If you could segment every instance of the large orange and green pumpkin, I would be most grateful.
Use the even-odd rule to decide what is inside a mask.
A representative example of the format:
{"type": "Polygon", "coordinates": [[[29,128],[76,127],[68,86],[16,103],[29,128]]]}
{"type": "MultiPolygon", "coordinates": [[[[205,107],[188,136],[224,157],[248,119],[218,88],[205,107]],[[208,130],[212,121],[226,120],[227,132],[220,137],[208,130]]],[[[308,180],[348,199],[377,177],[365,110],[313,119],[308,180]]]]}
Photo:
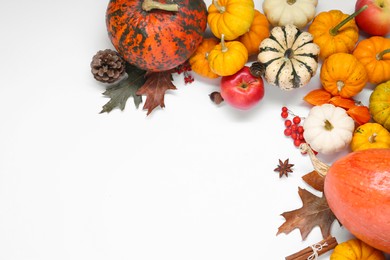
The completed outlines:
{"type": "Polygon", "coordinates": [[[184,62],[191,56],[203,39],[203,34],[207,25],[207,9],[203,0],[177,0],[173,3],[168,0],[110,0],[106,13],[106,23],[109,37],[113,45],[120,55],[129,63],[136,66],[141,69],[156,72],[169,70],[176,67],[184,62]]]}

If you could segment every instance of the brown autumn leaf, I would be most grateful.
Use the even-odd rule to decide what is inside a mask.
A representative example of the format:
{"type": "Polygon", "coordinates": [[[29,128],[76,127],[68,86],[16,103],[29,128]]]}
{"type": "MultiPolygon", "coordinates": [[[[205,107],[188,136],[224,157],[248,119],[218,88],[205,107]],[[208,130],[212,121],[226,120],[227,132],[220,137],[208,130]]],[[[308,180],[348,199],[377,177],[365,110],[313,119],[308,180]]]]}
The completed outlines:
{"type": "Polygon", "coordinates": [[[299,189],[298,193],[303,203],[302,207],[298,209],[282,213],[281,215],[287,220],[279,227],[277,234],[283,233],[288,234],[293,230],[297,228],[299,229],[301,234],[302,240],[306,239],[308,235],[314,227],[318,226],[320,227],[323,238],[329,237],[330,233],[331,227],[336,218],[332,211],[330,209],[326,200],[325,196],[319,197],[304,189],[300,188],[299,189]]]}
{"type": "Polygon", "coordinates": [[[321,105],[326,103],[330,100],[332,96],[330,93],[323,89],[316,89],[311,91],[305,96],[304,96],[303,100],[312,105],[321,105]]]}
{"type": "Polygon", "coordinates": [[[310,172],[302,177],[303,180],[309,185],[316,190],[322,192],[324,191],[324,182],[325,178],[318,174],[317,171],[313,170],[314,171],[310,172]]]}
{"type": "Polygon", "coordinates": [[[165,106],[164,101],[165,92],[168,90],[176,90],[175,86],[172,82],[173,78],[172,77],[171,72],[168,71],[164,72],[148,72],[145,76],[147,81],[143,85],[136,93],[138,95],[147,95],[145,103],[143,107],[144,110],[148,110],[147,115],[149,115],[158,105],[162,108],[166,107],[165,106]]]}

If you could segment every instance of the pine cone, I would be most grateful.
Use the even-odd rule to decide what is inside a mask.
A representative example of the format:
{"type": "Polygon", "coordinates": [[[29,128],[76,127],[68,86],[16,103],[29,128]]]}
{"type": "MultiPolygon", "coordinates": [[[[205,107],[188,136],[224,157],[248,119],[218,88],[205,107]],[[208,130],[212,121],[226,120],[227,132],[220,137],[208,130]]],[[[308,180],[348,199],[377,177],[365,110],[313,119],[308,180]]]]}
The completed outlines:
{"type": "Polygon", "coordinates": [[[96,53],[93,57],[91,64],[91,71],[95,79],[101,82],[106,83],[112,83],[116,81],[124,74],[126,65],[124,60],[120,56],[117,52],[109,49],[101,50],[96,53]]]}
{"type": "Polygon", "coordinates": [[[264,76],[265,71],[265,67],[264,64],[263,64],[259,62],[253,62],[251,66],[250,67],[250,71],[252,75],[256,77],[260,77],[264,76]]]}

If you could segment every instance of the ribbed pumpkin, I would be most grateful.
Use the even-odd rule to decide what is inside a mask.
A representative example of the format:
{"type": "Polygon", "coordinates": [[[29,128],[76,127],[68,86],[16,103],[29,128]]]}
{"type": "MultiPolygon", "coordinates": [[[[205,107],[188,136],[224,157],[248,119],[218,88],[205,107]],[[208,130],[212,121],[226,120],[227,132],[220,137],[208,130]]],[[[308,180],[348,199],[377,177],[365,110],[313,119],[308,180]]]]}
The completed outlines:
{"type": "Polygon", "coordinates": [[[150,71],[165,71],[176,67],[184,62],[191,56],[203,39],[203,34],[207,25],[207,9],[203,0],[178,0],[173,4],[167,0],[161,0],[157,1],[149,0],[110,0],[106,13],[106,21],[109,37],[113,45],[121,56],[129,63],[134,65],[139,68],[150,71]]]}
{"type": "Polygon", "coordinates": [[[358,43],[354,51],[353,50],[353,54],[365,67],[368,75],[368,79],[370,83],[378,84],[390,80],[390,39],[378,36],[375,36],[370,38],[362,40],[358,43]]]}
{"type": "Polygon", "coordinates": [[[351,239],[337,245],[330,256],[330,260],[347,260],[345,259],[352,260],[385,260],[384,254],[380,251],[358,239],[351,239]]]}
{"type": "Polygon", "coordinates": [[[375,121],[383,126],[388,130],[390,131],[390,81],[387,81],[387,82],[377,85],[372,93],[371,93],[369,101],[369,110],[374,120],[375,121]]]}
{"type": "Polygon", "coordinates": [[[222,35],[221,42],[212,49],[209,53],[208,58],[210,69],[215,73],[220,76],[229,76],[234,74],[243,68],[248,60],[248,52],[245,46],[241,42],[237,41],[233,41],[225,42],[223,33],[222,35]]]}
{"type": "Polygon", "coordinates": [[[350,16],[338,10],[332,10],[320,13],[314,18],[307,31],[312,34],[314,38],[314,42],[320,46],[320,58],[324,59],[335,53],[352,53],[353,50],[359,38],[359,30],[353,18],[360,12],[357,12],[350,16]]]}
{"type": "Polygon", "coordinates": [[[339,95],[344,98],[349,98],[354,96],[358,94],[365,86],[368,81],[367,73],[365,68],[352,54],[344,53],[335,53],[328,57],[323,63],[320,74],[320,78],[323,88],[329,92],[334,96],[339,95]]]}
{"type": "Polygon", "coordinates": [[[207,21],[209,25],[211,31],[216,37],[221,38],[223,33],[226,41],[233,40],[246,33],[250,27],[253,21],[255,12],[254,4],[253,0],[213,0],[211,5],[208,8],[208,12],[207,21]]]}
{"type": "Polygon", "coordinates": [[[316,13],[316,7],[319,0],[264,0],[262,6],[265,14],[268,19],[273,26],[284,26],[288,24],[292,24],[302,29],[313,19],[316,13]]]}
{"type": "Polygon", "coordinates": [[[210,69],[208,58],[209,53],[215,46],[219,44],[219,40],[216,38],[204,38],[202,42],[198,47],[193,55],[189,58],[189,62],[193,71],[198,74],[205,77],[210,78],[217,78],[220,76],[216,74],[210,69]]]}
{"type": "Polygon", "coordinates": [[[265,66],[265,78],[268,83],[279,87],[284,90],[290,90],[301,87],[306,85],[315,74],[318,66],[318,55],[320,50],[317,44],[313,43],[313,38],[310,33],[301,31],[295,25],[288,25],[280,27],[274,27],[271,31],[270,37],[263,40],[260,45],[258,57],[258,61],[265,66]]]}
{"type": "Polygon", "coordinates": [[[262,41],[266,38],[269,37],[270,31],[269,26],[270,28],[270,25],[267,19],[264,14],[261,13],[257,10],[255,10],[255,14],[254,19],[248,31],[243,35],[238,38],[238,41],[242,42],[244,44],[248,51],[248,55],[252,55],[260,53],[259,52],[259,46],[262,41]]]}
{"type": "Polygon", "coordinates": [[[360,150],[376,148],[390,148],[390,132],[381,125],[377,123],[365,123],[357,128],[354,132],[351,143],[351,147],[352,151],[356,151],[360,150]]]}

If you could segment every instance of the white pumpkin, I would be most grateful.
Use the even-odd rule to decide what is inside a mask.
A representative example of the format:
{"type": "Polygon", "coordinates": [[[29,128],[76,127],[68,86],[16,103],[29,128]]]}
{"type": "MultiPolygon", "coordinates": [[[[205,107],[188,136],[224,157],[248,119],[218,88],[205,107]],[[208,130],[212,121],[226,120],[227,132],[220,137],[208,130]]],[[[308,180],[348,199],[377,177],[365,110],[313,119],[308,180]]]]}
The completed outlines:
{"type": "Polygon", "coordinates": [[[284,90],[293,90],[291,89],[302,87],[308,84],[310,80],[316,73],[318,65],[318,56],[320,49],[318,45],[313,42],[313,37],[310,33],[301,31],[295,25],[288,25],[280,27],[275,27],[270,31],[270,36],[262,41],[259,47],[258,61],[265,66],[264,78],[267,82],[273,85],[278,86],[284,90]]]}
{"type": "Polygon", "coordinates": [[[320,153],[327,154],[335,153],[340,151],[349,145],[351,141],[355,127],[355,121],[348,115],[344,109],[335,106],[331,104],[325,104],[318,106],[313,106],[303,124],[304,131],[303,135],[305,140],[311,147],[311,148],[320,153]]]}
{"type": "Polygon", "coordinates": [[[292,24],[302,29],[313,19],[316,13],[316,7],[319,0],[264,0],[263,5],[263,11],[270,23],[274,26],[284,26],[288,24],[292,24]]]}

